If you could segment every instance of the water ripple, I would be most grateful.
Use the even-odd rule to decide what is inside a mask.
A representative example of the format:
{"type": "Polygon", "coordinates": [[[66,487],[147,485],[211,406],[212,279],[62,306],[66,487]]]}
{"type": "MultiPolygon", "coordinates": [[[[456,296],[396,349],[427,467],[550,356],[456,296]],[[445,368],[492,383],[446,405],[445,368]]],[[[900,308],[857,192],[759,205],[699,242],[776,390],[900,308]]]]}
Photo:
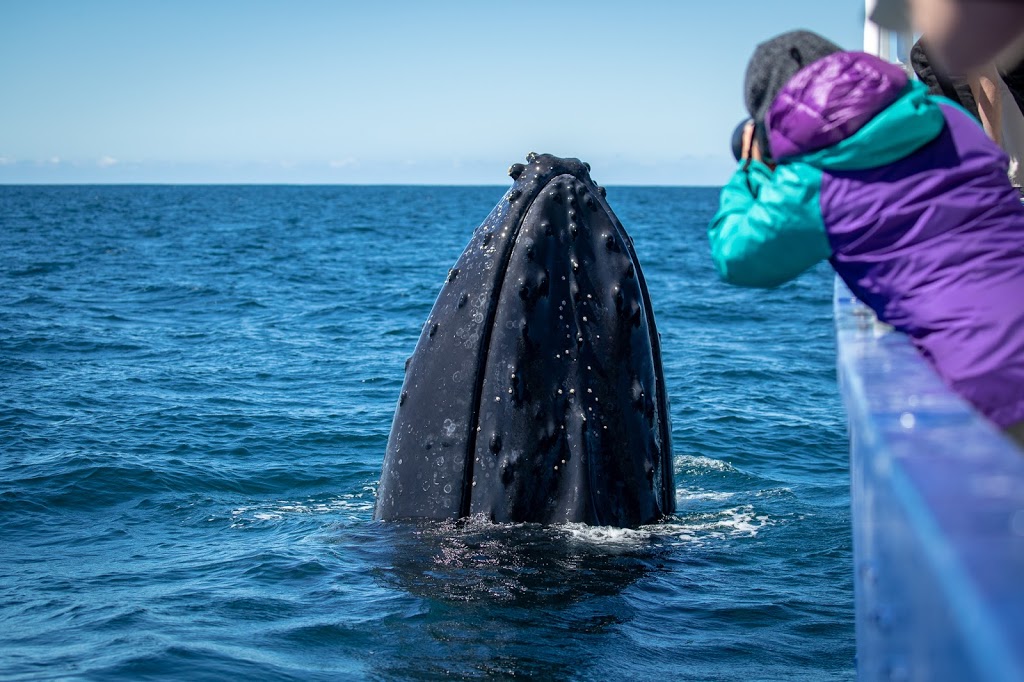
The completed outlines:
{"type": "Polygon", "coordinates": [[[853,679],[852,583],[844,418],[836,392],[827,267],[767,293],[731,288],[717,282],[703,233],[717,203],[714,189],[611,188],[608,198],[633,237],[655,305],[671,402],[678,511],[673,518],[637,529],[455,523],[373,523],[374,491],[405,364],[448,269],[505,188],[233,187],[0,187],[0,251],[9,258],[0,271],[0,661],[4,679],[573,679],[853,679]]]}

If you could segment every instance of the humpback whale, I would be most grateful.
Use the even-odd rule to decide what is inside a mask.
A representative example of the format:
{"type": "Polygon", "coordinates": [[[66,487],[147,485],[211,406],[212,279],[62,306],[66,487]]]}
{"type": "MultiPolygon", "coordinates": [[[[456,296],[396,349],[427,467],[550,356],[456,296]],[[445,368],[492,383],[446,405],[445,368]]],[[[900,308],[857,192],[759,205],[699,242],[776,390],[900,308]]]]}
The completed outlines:
{"type": "Polygon", "coordinates": [[[508,169],[514,184],[473,234],[466,249],[451,268],[410,357],[386,449],[374,515],[378,520],[453,519],[480,515],[495,522],[580,523],[625,527],[650,523],[675,510],[668,399],[663,375],[659,338],[648,292],[631,240],[606,201],[606,191],[590,178],[590,165],[576,159],[533,154],[508,169]]]}

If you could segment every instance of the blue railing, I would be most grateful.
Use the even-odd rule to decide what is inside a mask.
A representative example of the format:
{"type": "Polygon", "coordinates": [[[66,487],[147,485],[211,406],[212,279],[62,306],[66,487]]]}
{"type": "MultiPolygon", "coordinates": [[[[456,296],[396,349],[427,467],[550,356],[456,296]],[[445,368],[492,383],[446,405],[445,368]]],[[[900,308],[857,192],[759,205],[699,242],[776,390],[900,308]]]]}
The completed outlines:
{"type": "Polygon", "coordinates": [[[837,281],[835,297],[838,373],[849,422],[854,539],[857,657],[858,677],[863,680],[1024,680],[1024,454],[941,382],[904,335],[887,329],[837,281]]]}

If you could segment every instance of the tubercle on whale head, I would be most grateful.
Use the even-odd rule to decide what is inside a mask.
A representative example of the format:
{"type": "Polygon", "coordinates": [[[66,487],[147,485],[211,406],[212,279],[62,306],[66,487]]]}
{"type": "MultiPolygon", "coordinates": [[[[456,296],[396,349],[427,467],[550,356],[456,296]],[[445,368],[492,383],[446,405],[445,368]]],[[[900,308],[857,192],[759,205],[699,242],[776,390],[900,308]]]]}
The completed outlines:
{"type": "Polygon", "coordinates": [[[509,167],[508,174],[513,180],[513,184],[506,195],[506,199],[511,203],[531,204],[552,179],[561,175],[571,175],[588,187],[594,195],[603,198],[607,195],[605,188],[596,184],[590,176],[591,164],[575,158],[563,158],[548,154],[540,154],[531,151],[526,157],[526,164],[516,163],[509,167]]]}

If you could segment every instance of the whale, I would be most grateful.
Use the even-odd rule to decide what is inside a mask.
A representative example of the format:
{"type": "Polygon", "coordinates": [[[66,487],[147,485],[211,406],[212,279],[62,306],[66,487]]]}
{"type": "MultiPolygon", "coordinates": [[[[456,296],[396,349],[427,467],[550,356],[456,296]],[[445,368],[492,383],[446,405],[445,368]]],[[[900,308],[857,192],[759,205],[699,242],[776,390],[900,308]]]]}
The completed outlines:
{"type": "Polygon", "coordinates": [[[385,452],[374,511],[375,520],[456,520],[477,516],[495,523],[580,524],[631,528],[652,523],[675,511],[669,404],[663,372],[660,343],[648,289],[632,241],[608,203],[606,190],[590,178],[590,165],[577,159],[532,153],[508,169],[513,183],[473,235],[457,262],[451,267],[408,360],[385,452]]]}

